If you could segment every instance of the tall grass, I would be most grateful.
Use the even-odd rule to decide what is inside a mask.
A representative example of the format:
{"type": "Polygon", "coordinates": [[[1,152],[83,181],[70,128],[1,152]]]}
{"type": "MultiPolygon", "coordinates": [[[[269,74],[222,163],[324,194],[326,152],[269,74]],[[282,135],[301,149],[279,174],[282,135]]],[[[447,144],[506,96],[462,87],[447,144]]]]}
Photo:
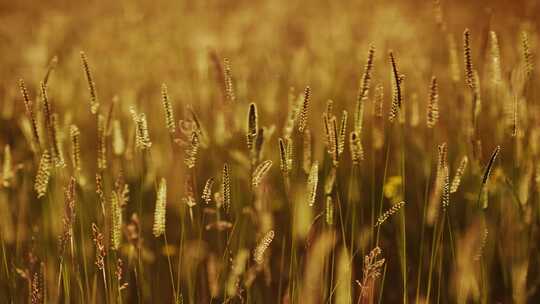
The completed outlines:
{"type": "Polygon", "coordinates": [[[535,1],[472,3],[461,1],[348,2],[248,1],[184,1],[68,3],[56,0],[46,4],[3,3],[2,55],[0,94],[0,303],[416,303],[533,303],[540,295],[539,251],[540,193],[538,90],[538,5],[535,1]]]}

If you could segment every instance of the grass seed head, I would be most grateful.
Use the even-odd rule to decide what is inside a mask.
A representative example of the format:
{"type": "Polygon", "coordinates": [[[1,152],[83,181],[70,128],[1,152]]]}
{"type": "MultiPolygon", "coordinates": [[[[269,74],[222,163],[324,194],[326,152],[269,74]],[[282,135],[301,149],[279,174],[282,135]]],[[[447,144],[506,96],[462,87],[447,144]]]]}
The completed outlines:
{"type": "Polygon", "coordinates": [[[166,212],[167,190],[167,186],[166,181],[163,177],[159,183],[157,194],[155,209],[154,216],[153,233],[155,237],[159,237],[165,233],[166,223],[166,212]]]}
{"type": "Polygon", "coordinates": [[[44,197],[47,191],[49,180],[50,178],[52,163],[51,157],[48,150],[44,150],[41,156],[37,173],[35,180],[34,187],[38,198],[44,197]]]}
{"type": "Polygon", "coordinates": [[[274,231],[270,229],[258,243],[253,253],[253,257],[254,261],[258,264],[262,264],[264,260],[264,254],[271,243],[274,237],[274,231]]]}

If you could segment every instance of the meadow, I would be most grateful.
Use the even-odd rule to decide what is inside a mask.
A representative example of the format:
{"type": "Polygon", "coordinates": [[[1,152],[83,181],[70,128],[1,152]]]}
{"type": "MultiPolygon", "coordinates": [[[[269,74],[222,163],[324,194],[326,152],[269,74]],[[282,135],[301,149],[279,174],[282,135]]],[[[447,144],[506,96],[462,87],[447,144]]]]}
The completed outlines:
{"type": "Polygon", "coordinates": [[[534,0],[506,1],[322,1],[172,0],[140,1],[24,1],[0,1],[0,303],[339,303],[538,303],[540,299],[540,121],[538,60],[540,3],[534,0]]]}

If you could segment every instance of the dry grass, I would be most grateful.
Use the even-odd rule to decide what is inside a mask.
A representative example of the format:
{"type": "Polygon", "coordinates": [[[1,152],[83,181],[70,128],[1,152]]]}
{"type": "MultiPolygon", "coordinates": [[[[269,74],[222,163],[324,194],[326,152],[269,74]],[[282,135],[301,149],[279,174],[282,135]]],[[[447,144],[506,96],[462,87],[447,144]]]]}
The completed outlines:
{"type": "Polygon", "coordinates": [[[96,1],[82,3],[53,0],[46,3],[0,3],[0,54],[3,59],[0,71],[0,303],[486,303],[535,303],[540,296],[540,233],[540,134],[538,60],[540,24],[536,17],[540,7],[536,0],[479,3],[468,1],[250,1],[96,1]]]}

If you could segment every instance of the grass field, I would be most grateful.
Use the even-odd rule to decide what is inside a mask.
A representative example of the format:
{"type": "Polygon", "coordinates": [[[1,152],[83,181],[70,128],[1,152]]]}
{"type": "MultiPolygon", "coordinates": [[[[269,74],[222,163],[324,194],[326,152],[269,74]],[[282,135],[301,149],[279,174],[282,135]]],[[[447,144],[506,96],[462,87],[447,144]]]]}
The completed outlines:
{"type": "Polygon", "coordinates": [[[213,0],[191,1],[52,1],[0,1],[0,303],[403,303],[538,303],[540,299],[540,80],[538,76],[539,1],[322,1],[231,1],[213,0]]]}

